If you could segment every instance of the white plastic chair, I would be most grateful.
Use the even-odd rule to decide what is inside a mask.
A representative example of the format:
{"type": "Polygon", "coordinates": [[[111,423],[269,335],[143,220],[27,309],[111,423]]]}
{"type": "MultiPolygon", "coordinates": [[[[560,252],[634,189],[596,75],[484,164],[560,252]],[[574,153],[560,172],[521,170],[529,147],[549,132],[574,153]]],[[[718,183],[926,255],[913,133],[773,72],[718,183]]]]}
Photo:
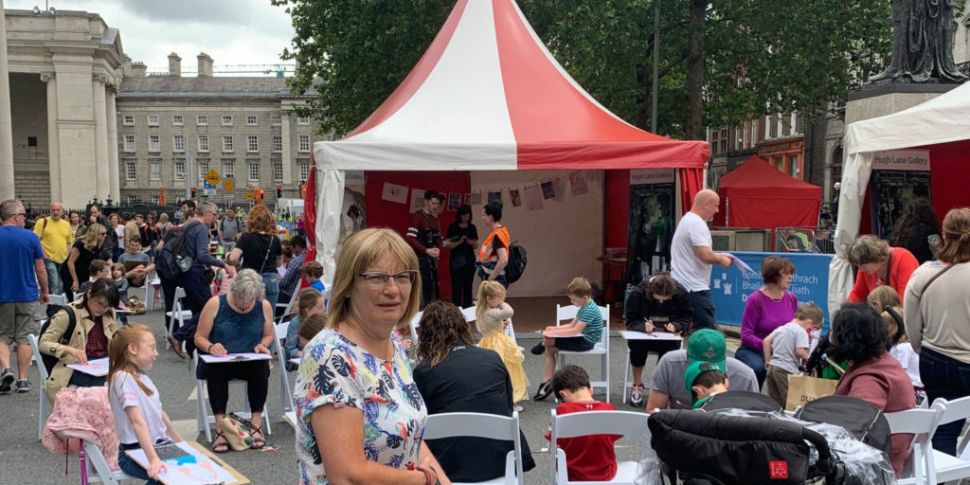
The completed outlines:
{"type": "Polygon", "coordinates": [[[935,432],[942,414],[939,408],[934,407],[933,409],[916,409],[884,414],[888,422],[891,434],[909,433],[914,435],[911,447],[911,453],[904,468],[903,474],[896,483],[902,485],[938,484],[931,440],[935,432]]]}
{"type": "Polygon", "coordinates": [[[102,451],[95,443],[83,439],[83,446],[85,454],[85,459],[87,471],[87,479],[88,483],[102,483],[108,485],[120,485],[123,481],[134,480],[139,480],[134,477],[130,476],[119,470],[113,471],[108,464],[107,460],[102,451]]]}
{"type": "Polygon", "coordinates": [[[143,292],[143,296],[142,301],[147,311],[152,311],[154,308],[153,303],[152,286],[151,281],[155,277],[153,273],[147,275],[142,285],[137,287],[129,287],[129,292],[136,291],[143,292]]]}
{"type": "Polygon", "coordinates": [[[283,397],[282,402],[284,417],[287,412],[295,411],[295,405],[289,382],[289,378],[287,370],[288,365],[288,361],[285,349],[283,343],[287,335],[288,330],[293,320],[274,325],[275,337],[275,341],[277,350],[278,362],[280,366],[281,392],[283,397]]]}
{"type": "Polygon", "coordinates": [[[32,359],[37,365],[39,377],[38,393],[39,397],[38,414],[38,439],[41,438],[43,429],[49,412],[45,385],[48,378],[48,373],[43,361],[39,347],[39,337],[30,333],[27,338],[32,349],[32,359]]]}
{"type": "Polygon", "coordinates": [[[65,294],[50,294],[48,298],[50,299],[48,304],[67,305],[67,299],[65,294]]]}
{"type": "Polygon", "coordinates": [[[624,484],[633,485],[638,477],[636,461],[619,462],[616,475],[609,482],[572,482],[568,480],[567,459],[564,451],[556,445],[558,439],[607,434],[611,435],[632,436],[639,439],[648,434],[648,415],[639,412],[619,411],[592,411],[557,415],[555,409],[551,409],[551,446],[555,447],[555,458],[552,462],[552,483],[557,485],[580,484],[624,484]]]}
{"type": "MultiPolygon", "coordinates": [[[[206,380],[196,378],[197,410],[197,433],[204,430],[208,442],[212,444],[212,435],[211,428],[215,422],[215,416],[209,413],[208,398],[206,392],[206,380]]],[[[263,426],[267,435],[272,434],[271,424],[271,420],[266,410],[266,404],[264,404],[263,415],[263,426]]],[[[229,382],[229,386],[245,387],[247,383],[241,380],[233,380],[229,382]]],[[[199,359],[199,351],[193,352],[193,371],[197,368],[199,359]]],[[[251,419],[251,412],[236,412],[238,416],[245,419],[251,419]]],[[[208,364],[206,365],[234,365],[230,362],[226,363],[208,364]]]]}
{"type": "MultiPolygon", "coordinates": [[[[513,412],[513,417],[479,413],[446,413],[429,415],[425,426],[424,439],[429,440],[456,437],[475,437],[514,442],[514,448],[506,454],[505,472],[504,476],[488,481],[474,483],[494,485],[521,485],[523,481],[522,454],[519,426],[519,417],[517,412],[513,412]]],[[[459,482],[452,482],[456,485],[464,485],[459,482]]]]}
{"type": "Polygon", "coordinates": [[[276,322],[278,324],[282,323],[284,318],[292,313],[293,313],[293,309],[299,296],[300,289],[298,287],[291,296],[290,300],[286,303],[282,303],[278,302],[276,305],[277,309],[281,308],[285,309],[276,322]]]}
{"type": "Polygon", "coordinates": [[[418,336],[417,330],[420,325],[420,321],[423,315],[423,311],[418,311],[412,318],[409,323],[411,335],[410,337],[412,341],[412,348],[416,349],[419,341],[418,336]]]}
{"type": "MultiPolygon", "coordinates": [[[[970,477],[970,457],[967,448],[967,431],[963,432],[962,443],[958,441],[957,455],[953,456],[936,450],[932,452],[937,482],[929,483],[947,483],[954,482],[970,477]]],[[[932,409],[938,409],[941,415],[937,426],[951,423],[960,420],[970,418],[970,396],[950,401],[940,398],[934,401],[932,409]]]]}
{"type": "MultiPolygon", "coordinates": [[[[610,311],[609,306],[598,306],[602,318],[604,323],[600,341],[594,345],[592,349],[580,352],[576,351],[559,350],[557,357],[557,368],[562,368],[565,362],[565,355],[596,355],[600,356],[601,362],[601,371],[599,379],[595,380],[591,380],[591,388],[595,390],[597,388],[603,388],[605,393],[605,402],[610,402],[609,344],[609,333],[610,311]]],[[[556,312],[556,322],[558,327],[563,320],[570,320],[576,317],[579,308],[572,305],[564,307],[557,305],[556,312]]]]}
{"type": "MultiPolygon", "coordinates": [[[[167,336],[169,337],[173,336],[174,328],[174,321],[178,320],[180,328],[185,325],[185,320],[192,318],[192,314],[191,310],[184,310],[182,306],[182,299],[186,296],[183,287],[177,287],[174,293],[174,300],[171,312],[166,312],[166,318],[168,322],[167,329],[167,336]]],[[[171,345],[166,338],[166,349],[171,348],[171,345]]]]}
{"type": "Polygon", "coordinates": [[[478,307],[472,306],[461,310],[463,315],[468,323],[474,322],[477,318],[476,312],[478,307]]]}

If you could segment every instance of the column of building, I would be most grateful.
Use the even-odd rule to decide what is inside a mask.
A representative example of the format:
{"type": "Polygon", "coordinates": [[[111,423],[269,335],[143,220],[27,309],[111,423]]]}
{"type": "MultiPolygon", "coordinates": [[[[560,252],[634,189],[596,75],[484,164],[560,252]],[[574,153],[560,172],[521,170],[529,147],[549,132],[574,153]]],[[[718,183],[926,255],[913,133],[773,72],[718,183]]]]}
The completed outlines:
{"type": "MultiPolygon", "coordinates": [[[[12,128],[12,119],[8,70],[6,30],[6,20],[0,23],[0,62],[0,199],[6,199],[15,197],[13,151],[12,128]]],[[[2,0],[0,0],[0,13],[4,12],[2,0]]]]}
{"type": "Polygon", "coordinates": [[[292,182],[292,172],[294,163],[292,157],[292,142],[290,130],[290,119],[292,112],[292,106],[288,105],[282,105],[281,110],[282,160],[283,174],[283,182],[284,186],[289,186],[292,182]]]}
{"type": "Polygon", "coordinates": [[[58,106],[57,83],[56,73],[42,73],[40,76],[41,81],[46,83],[47,118],[48,136],[49,172],[51,182],[51,197],[52,201],[63,201],[63,193],[60,160],[60,141],[58,123],[58,106]]]}
{"type": "Polygon", "coordinates": [[[109,85],[106,100],[107,119],[108,129],[108,136],[107,140],[109,148],[108,153],[108,163],[109,185],[108,190],[113,200],[121,202],[120,187],[120,171],[118,155],[117,109],[116,104],[117,85],[113,83],[109,85]]]}
{"type": "Polygon", "coordinates": [[[97,198],[105,198],[110,195],[110,178],[108,162],[109,158],[107,114],[106,91],[107,77],[98,73],[93,79],[92,87],[93,91],[95,131],[95,169],[97,198]]]}

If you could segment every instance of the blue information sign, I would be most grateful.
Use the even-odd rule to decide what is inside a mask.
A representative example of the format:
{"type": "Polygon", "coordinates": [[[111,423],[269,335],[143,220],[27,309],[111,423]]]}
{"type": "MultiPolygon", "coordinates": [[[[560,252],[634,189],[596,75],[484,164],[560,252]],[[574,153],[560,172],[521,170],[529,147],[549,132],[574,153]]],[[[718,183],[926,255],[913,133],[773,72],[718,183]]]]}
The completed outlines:
{"type": "Polygon", "coordinates": [[[829,272],[829,265],[833,255],[823,254],[800,253],[733,252],[733,254],[751,267],[754,273],[744,275],[735,264],[727,269],[715,266],[712,272],[711,291],[718,324],[740,326],[746,299],[753,292],[763,286],[760,270],[763,259],[772,255],[784,257],[792,261],[797,269],[789,290],[797,296],[799,303],[816,303],[822,310],[827,328],[829,320],[827,303],[829,272]]]}

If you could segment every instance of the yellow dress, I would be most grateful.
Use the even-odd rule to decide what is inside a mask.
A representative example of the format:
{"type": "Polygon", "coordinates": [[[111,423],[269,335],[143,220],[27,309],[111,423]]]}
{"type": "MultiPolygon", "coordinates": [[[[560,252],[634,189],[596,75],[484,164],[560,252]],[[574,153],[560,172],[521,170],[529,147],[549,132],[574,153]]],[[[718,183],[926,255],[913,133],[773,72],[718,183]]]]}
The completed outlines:
{"type": "Polygon", "coordinates": [[[479,347],[496,351],[506,367],[510,375],[513,394],[513,402],[525,401],[529,399],[528,392],[528,382],[523,365],[525,356],[516,343],[514,339],[504,333],[503,321],[512,316],[512,308],[507,304],[503,302],[500,307],[486,311],[485,317],[480,321],[476,320],[476,326],[483,335],[479,343],[479,347]]]}

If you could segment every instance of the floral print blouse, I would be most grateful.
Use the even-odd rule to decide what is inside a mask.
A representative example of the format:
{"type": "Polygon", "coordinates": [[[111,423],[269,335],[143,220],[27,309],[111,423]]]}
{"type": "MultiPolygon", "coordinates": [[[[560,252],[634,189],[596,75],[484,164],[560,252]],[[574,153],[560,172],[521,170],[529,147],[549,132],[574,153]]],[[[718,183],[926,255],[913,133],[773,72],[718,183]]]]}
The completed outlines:
{"type": "Polygon", "coordinates": [[[338,407],[349,406],[359,409],[363,414],[364,455],[368,460],[401,469],[417,464],[427,414],[425,405],[412,376],[407,357],[397,338],[392,336],[395,353],[392,361],[380,360],[332,329],[324,329],[307,344],[299,367],[295,390],[297,421],[296,448],[299,461],[300,483],[304,485],[317,485],[328,484],[316,438],[311,427],[310,416],[315,409],[328,405],[338,407]]]}

